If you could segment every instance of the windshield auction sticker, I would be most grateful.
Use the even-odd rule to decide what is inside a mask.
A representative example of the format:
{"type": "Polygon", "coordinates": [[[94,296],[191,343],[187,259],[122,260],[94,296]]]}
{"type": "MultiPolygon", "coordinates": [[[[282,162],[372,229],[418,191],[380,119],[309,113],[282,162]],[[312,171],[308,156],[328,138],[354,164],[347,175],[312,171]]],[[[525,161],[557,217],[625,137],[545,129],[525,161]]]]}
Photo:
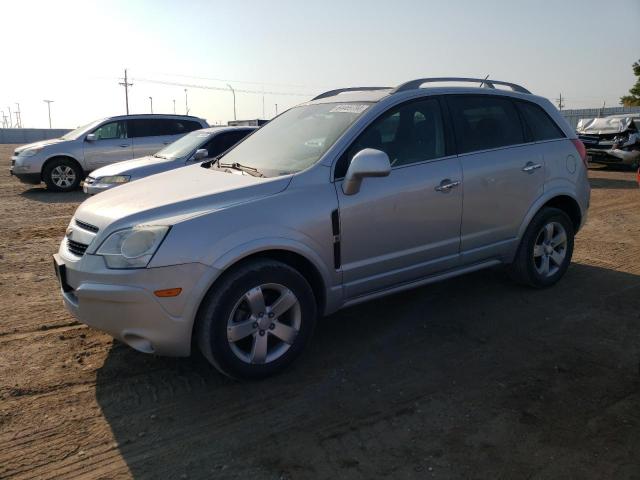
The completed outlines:
{"type": "Polygon", "coordinates": [[[369,105],[365,104],[339,104],[330,110],[331,113],[350,113],[359,114],[363,112],[367,109],[369,105]]]}

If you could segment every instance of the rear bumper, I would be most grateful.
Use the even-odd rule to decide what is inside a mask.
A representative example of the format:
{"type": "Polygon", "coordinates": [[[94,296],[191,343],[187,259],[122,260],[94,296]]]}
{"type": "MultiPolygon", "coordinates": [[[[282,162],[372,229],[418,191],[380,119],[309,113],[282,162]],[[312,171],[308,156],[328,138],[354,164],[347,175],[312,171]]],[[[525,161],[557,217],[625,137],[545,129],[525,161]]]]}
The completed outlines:
{"type": "Polygon", "coordinates": [[[101,257],[86,255],[77,261],[70,261],[58,253],[53,259],[64,272],[60,285],[64,304],[68,311],[82,323],[103,331],[141,352],[172,356],[186,356],[190,354],[192,328],[199,303],[205,291],[211,268],[197,263],[145,269],[111,270],[106,268],[101,257]],[[179,296],[167,298],[159,298],[152,293],[157,290],[178,287],[183,289],[179,296]]]}

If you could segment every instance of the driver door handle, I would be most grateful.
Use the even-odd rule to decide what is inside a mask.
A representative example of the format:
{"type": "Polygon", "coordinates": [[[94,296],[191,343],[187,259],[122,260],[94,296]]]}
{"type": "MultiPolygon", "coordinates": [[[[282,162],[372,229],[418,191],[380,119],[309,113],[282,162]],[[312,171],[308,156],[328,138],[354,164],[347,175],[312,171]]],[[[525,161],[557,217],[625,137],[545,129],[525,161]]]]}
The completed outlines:
{"type": "Polygon", "coordinates": [[[131,145],[129,144],[120,144],[119,146],[123,148],[129,147],[131,145]]]}
{"type": "Polygon", "coordinates": [[[527,163],[522,169],[523,172],[531,173],[538,169],[542,168],[542,164],[535,163],[531,162],[527,162],[527,163]]]}
{"type": "Polygon", "coordinates": [[[462,183],[459,181],[452,181],[449,179],[446,179],[442,180],[439,186],[435,187],[435,190],[439,192],[446,193],[450,191],[452,189],[459,186],[462,183]]]}

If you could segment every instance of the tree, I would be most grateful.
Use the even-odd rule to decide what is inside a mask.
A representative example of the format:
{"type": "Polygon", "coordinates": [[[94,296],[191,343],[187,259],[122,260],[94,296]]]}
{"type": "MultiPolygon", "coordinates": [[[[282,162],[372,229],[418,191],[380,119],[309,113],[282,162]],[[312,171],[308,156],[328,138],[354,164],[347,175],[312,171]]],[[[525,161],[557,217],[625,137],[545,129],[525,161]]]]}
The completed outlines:
{"type": "Polygon", "coordinates": [[[620,103],[624,106],[640,106],[640,60],[633,64],[633,69],[634,75],[638,78],[635,84],[628,92],[632,95],[627,95],[620,98],[620,103]]]}

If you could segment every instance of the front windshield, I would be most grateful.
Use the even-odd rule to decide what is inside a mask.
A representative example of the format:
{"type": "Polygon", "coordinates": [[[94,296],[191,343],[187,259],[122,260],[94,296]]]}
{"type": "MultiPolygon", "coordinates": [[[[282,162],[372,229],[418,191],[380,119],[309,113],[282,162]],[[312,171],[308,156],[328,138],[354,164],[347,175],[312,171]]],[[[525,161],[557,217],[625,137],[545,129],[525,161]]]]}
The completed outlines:
{"type": "Polygon", "coordinates": [[[85,133],[87,133],[96,126],[101,123],[105,119],[100,119],[75,129],[62,136],[61,139],[66,140],[75,140],[82,136],[85,133]]]}
{"type": "Polygon", "coordinates": [[[207,141],[214,133],[211,132],[199,130],[190,133],[182,137],[164,148],[155,154],[156,157],[171,160],[188,156],[207,141]]]}
{"type": "Polygon", "coordinates": [[[275,176],[299,172],[316,163],[354,121],[370,106],[366,103],[327,103],[294,107],[262,127],[223,156],[220,161],[228,165],[236,163],[252,169],[256,169],[265,176],[275,176]]]}

